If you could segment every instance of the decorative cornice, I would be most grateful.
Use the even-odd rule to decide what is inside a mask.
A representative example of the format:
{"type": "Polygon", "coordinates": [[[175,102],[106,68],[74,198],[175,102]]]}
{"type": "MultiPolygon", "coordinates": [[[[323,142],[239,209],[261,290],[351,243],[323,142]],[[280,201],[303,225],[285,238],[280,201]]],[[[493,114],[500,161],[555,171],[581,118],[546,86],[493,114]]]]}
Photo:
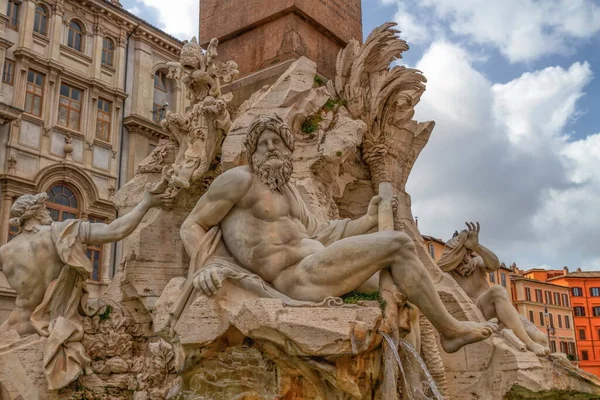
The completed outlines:
{"type": "Polygon", "coordinates": [[[135,114],[134,114],[127,117],[123,122],[124,125],[127,129],[130,134],[136,134],[141,135],[148,138],[152,137],[160,139],[167,139],[171,136],[163,130],[161,126],[153,122],[148,119],[135,114]]]}
{"type": "Polygon", "coordinates": [[[0,125],[3,125],[19,119],[21,117],[23,110],[12,106],[8,104],[0,102],[0,125]]]}
{"type": "Polygon", "coordinates": [[[2,37],[0,37],[0,48],[5,49],[7,49],[14,45],[14,43],[7,39],[2,37]]]}
{"type": "Polygon", "coordinates": [[[133,14],[118,5],[116,1],[96,0],[77,0],[81,8],[86,8],[92,13],[98,14],[100,17],[115,21],[116,24],[121,26],[127,32],[131,32],[135,27],[139,25],[136,33],[140,34],[145,39],[150,41],[153,45],[157,46],[174,55],[179,56],[180,49],[183,44],[180,40],[170,35],[133,14]]]}

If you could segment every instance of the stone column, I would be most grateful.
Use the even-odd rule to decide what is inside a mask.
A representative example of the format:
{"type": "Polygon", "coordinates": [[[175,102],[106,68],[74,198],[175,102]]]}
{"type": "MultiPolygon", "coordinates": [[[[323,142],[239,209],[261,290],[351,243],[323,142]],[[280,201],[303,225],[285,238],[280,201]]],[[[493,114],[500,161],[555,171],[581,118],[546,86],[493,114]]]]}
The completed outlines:
{"type": "Polygon", "coordinates": [[[18,47],[24,47],[28,49],[31,49],[33,45],[33,31],[35,15],[36,2],[33,0],[24,0],[21,6],[21,10],[19,32],[19,40],[18,47]]]}
{"type": "Polygon", "coordinates": [[[0,244],[2,245],[6,244],[8,240],[8,236],[10,215],[10,209],[12,205],[12,196],[4,192],[2,199],[2,203],[0,207],[0,244]]]}
{"type": "Polygon", "coordinates": [[[60,45],[63,41],[63,35],[64,27],[63,22],[64,6],[62,0],[60,0],[52,6],[51,16],[53,29],[50,34],[50,39],[51,49],[50,53],[53,60],[58,61],[60,60],[60,45]]]}
{"type": "Polygon", "coordinates": [[[103,28],[99,19],[97,19],[97,22],[94,26],[94,33],[92,38],[93,42],[92,51],[92,78],[100,80],[101,76],[102,46],[103,48],[103,38],[105,34],[104,28],[103,28]]]}
{"type": "MultiPolygon", "coordinates": [[[[126,77],[125,76],[125,72],[128,61],[126,52],[127,38],[126,36],[120,36],[117,40],[115,52],[115,66],[117,77],[116,86],[120,89],[127,90],[124,87],[126,77]]],[[[133,68],[132,64],[129,68],[133,68]]]]}

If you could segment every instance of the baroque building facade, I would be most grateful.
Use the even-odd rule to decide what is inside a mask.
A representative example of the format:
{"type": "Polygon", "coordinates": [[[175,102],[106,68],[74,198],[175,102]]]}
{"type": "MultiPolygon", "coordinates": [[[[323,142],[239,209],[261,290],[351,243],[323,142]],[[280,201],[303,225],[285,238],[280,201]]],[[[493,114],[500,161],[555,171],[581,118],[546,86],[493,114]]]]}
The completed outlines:
{"type": "MultiPolygon", "coordinates": [[[[167,111],[181,112],[185,106],[185,89],[167,77],[167,63],[178,60],[182,42],[124,10],[117,0],[0,0],[0,69],[3,73],[0,85],[0,244],[6,243],[17,233],[9,224],[11,205],[16,198],[27,193],[48,192],[49,207],[55,220],[75,218],[99,222],[110,222],[118,216],[111,200],[112,196],[127,180],[133,177],[136,167],[166,135],[158,123],[167,111]]],[[[95,266],[90,284],[91,295],[99,295],[110,281],[118,260],[115,245],[100,247],[87,247],[87,253],[95,266]]],[[[13,307],[14,295],[0,272],[0,322],[13,307]]]]}

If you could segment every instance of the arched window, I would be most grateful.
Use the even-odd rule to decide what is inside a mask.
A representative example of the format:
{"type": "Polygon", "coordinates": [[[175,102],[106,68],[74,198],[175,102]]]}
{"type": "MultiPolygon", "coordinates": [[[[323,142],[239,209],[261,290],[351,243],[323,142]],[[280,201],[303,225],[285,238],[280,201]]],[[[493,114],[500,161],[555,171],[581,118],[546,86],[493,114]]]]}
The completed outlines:
{"type": "Polygon", "coordinates": [[[114,50],[114,42],[109,38],[103,38],[102,60],[102,64],[109,66],[113,66],[114,50]]]}
{"type": "Polygon", "coordinates": [[[48,32],[47,26],[48,20],[48,9],[43,5],[37,5],[36,8],[34,24],[34,31],[42,35],[46,36],[48,32]]]}
{"type": "Polygon", "coordinates": [[[47,203],[47,207],[53,219],[58,222],[70,219],[76,219],[79,214],[79,207],[77,198],[71,189],[64,185],[60,184],[53,187],[47,192],[49,196],[47,203]]]}
{"type": "Polygon", "coordinates": [[[167,82],[166,76],[166,72],[162,70],[158,70],[155,74],[154,79],[154,87],[164,92],[166,92],[166,80],[167,82]]]}
{"type": "Polygon", "coordinates": [[[68,41],[67,45],[72,48],[81,52],[83,52],[83,30],[80,24],[74,21],[71,21],[68,32],[68,41]]]}
{"type": "Polygon", "coordinates": [[[165,116],[167,110],[174,111],[169,105],[174,103],[174,100],[172,90],[172,80],[167,78],[167,72],[163,69],[158,69],[154,75],[154,92],[153,99],[152,120],[157,123],[161,121],[165,116]]]}

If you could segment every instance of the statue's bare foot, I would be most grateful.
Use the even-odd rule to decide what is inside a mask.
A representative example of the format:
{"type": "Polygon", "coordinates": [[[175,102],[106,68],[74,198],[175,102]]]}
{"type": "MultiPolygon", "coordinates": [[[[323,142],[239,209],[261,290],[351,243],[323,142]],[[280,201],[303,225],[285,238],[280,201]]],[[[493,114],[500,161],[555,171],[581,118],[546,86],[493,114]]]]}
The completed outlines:
{"type": "Polygon", "coordinates": [[[551,352],[550,348],[546,347],[532,341],[530,342],[532,343],[527,344],[527,349],[533,352],[538,356],[541,357],[548,356],[551,352]]]}
{"type": "Polygon", "coordinates": [[[441,336],[441,343],[444,350],[448,353],[452,353],[457,351],[465,345],[484,340],[490,337],[493,333],[498,331],[498,321],[494,318],[484,323],[465,321],[460,322],[457,330],[453,332],[439,332],[444,336],[441,336]]]}

